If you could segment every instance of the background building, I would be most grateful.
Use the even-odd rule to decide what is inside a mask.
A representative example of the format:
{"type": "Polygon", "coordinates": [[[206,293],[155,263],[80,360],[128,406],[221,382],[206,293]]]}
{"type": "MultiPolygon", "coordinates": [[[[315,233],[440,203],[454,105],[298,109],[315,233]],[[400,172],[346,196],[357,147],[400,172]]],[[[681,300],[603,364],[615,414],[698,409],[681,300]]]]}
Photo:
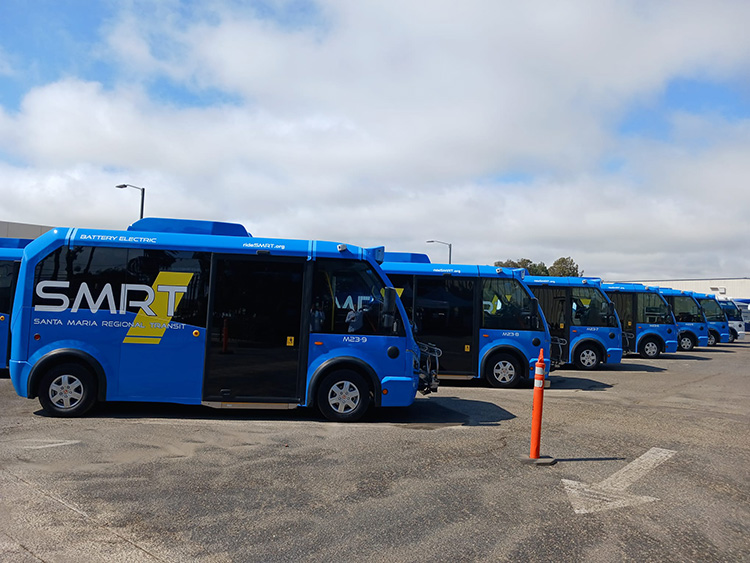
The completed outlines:
{"type": "Polygon", "coordinates": [[[631,282],[671,288],[679,290],[686,290],[709,294],[714,294],[719,298],[726,298],[734,300],[742,311],[743,318],[746,324],[750,323],[750,278],[716,278],[712,279],[671,279],[649,280],[627,280],[631,282]]]}
{"type": "Polygon", "coordinates": [[[0,222],[0,237],[7,238],[33,239],[52,229],[53,227],[47,226],[1,221],[0,222]]]}

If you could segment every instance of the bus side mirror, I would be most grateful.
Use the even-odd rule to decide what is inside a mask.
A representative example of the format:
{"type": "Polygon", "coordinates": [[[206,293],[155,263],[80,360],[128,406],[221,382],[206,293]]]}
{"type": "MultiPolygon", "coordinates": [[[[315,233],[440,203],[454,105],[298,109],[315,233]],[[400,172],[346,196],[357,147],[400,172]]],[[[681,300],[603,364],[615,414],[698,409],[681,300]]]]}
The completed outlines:
{"type": "Polygon", "coordinates": [[[395,289],[391,287],[386,287],[384,290],[384,298],[382,312],[382,318],[381,320],[382,326],[388,330],[391,330],[394,325],[396,314],[396,302],[398,297],[395,289]]]}

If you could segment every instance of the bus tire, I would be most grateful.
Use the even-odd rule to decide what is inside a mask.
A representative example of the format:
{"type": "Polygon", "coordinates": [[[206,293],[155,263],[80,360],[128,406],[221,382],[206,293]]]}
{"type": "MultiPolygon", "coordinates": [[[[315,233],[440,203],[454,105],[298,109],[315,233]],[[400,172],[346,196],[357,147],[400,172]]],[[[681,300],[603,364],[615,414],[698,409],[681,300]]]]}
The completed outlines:
{"type": "Polygon", "coordinates": [[[38,392],[39,401],[44,411],[50,415],[60,417],[75,417],[83,415],[95,404],[97,394],[95,377],[88,369],[78,363],[63,363],[52,367],[41,377],[38,392]]]}
{"type": "Polygon", "coordinates": [[[657,340],[651,337],[645,337],[641,342],[639,348],[639,353],[642,358],[650,359],[654,359],[658,358],[661,352],[661,348],[657,340]]]}
{"type": "Polygon", "coordinates": [[[679,349],[683,351],[689,351],[693,349],[697,344],[694,336],[687,333],[685,333],[679,336],[679,349]]]}
{"type": "Polygon", "coordinates": [[[519,364],[515,357],[507,353],[498,353],[491,356],[485,365],[484,375],[485,379],[492,387],[499,388],[506,388],[517,387],[521,382],[523,373],[519,364]]]}
{"type": "Polygon", "coordinates": [[[592,344],[583,344],[576,349],[574,360],[574,363],[577,368],[581,370],[593,370],[599,367],[601,360],[601,356],[597,347],[592,344]]]}
{"type": "Polygon", "coordinates": [[[716,333],[713,331],[709,331],[707,345],[710,346],[714,346],[717,344],[718,340],[716,333]]]}
{"type": "Polygon", "coordinates": [[[738,333],[732,328],[730,328],[729,341],[731,343],[735,342],[736,341],[738,337],[738,333]]]}
{"type": "Polygon", "coordinates": [[[365,378],[355,371],[350,369],[339,369],[325,376],[318,387],[317,396],[317,406],[322,415],[329,420],[337,422],[352,422],[361,419],[368,409],[370,402],[370,388],[365,378]]]}

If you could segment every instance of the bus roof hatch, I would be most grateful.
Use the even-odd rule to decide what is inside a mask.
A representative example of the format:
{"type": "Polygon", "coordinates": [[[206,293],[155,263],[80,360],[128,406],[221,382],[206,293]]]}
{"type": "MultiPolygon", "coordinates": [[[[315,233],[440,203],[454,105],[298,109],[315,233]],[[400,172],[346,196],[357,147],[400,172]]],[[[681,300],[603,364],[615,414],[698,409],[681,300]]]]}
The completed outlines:
{"type": "Polygon", "coordinates": [[[251,237],[243,225],[236,223],[168,218],[147,217],[139,220],[135,222],[126,229],[129,231],[177,233],[242,237],[251,237]]]}

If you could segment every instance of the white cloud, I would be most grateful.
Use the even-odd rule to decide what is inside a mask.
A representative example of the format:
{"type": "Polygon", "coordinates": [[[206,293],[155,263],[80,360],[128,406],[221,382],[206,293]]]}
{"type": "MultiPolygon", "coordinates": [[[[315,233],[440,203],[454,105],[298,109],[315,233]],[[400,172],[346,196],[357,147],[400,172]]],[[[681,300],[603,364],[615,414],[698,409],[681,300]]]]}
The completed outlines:
{"type": "Polygon", "coordinates": [[[750,21],[750,5],[743,2],[549,2],[351,2],[321,1],[320,16],[311,26],[284,26],[222,3],[202,4],[203,19],[190,21],[179,15],[175,2],[160,6],[158,15],[128,10],[107,27],[107,49],[118,70],[117,80],[104,82],[74,76],[29,90],[17,114],[0,110],[0,178],[4,195],[0,207],[3,218],[27,222],[122,227],[136,217],[138,193],[112,188],[124,181],[147,187],[147,214],[240,221],[256,235],[333,239],[366,245],[386,244],[392,250],[429,252],[434,259],[445,259],[445,248],[424,241],[435,238],[452,242],[454,260],[484,263],[523,256],[551,264],[557,257],[571,255],[588,274],[613,278],[747,275],[750,264],[738,231],[747,230],[750,121],[681,114],[669,115],[674,133],[669,142],[617,137],[615,125],[636,101],[654,99],[674,77],[737,80],[750,74],[746,57],[750,44],[743,22],[750,21]],[[196,107],[149,93],[160,79],[194,93],[221,91],[233,102],[196,107]],[[530,182],[513,184],[488,179],[518,172],[529,174],[530,182]],[[620,170],[605,171],[601,161],[613,156],[625,162],[620,170]]]}

